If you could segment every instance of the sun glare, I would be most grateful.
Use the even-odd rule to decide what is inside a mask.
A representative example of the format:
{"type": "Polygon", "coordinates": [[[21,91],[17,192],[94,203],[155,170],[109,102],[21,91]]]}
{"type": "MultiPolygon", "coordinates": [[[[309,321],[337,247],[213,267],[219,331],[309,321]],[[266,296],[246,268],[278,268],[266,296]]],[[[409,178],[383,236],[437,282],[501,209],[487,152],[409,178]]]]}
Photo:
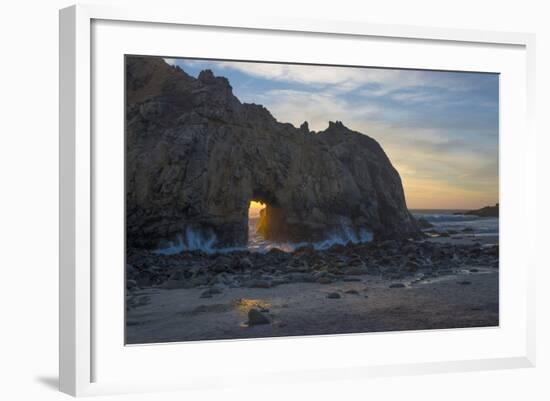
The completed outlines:
{"type": "Polygon", "coordinates": [[[249,214],[248,212],[249,217],[258,217],[259,215],[261,210],[265,208],[265,204],[260,202],[252,201],[251,200],[249,207],[249,214]]]}

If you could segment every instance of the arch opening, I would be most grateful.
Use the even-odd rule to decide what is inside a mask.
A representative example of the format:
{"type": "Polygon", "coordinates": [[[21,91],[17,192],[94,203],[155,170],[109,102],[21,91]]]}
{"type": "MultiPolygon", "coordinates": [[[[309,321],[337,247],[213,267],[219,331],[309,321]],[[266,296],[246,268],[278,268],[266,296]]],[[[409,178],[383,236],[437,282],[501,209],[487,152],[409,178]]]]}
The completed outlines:
{"type": "Polygon", "coordinates": [[[248,249],[258,249],[265,245],[266,238],[265,237],[266,220],[265,218],[267,210],[267,203],[259,200],[252,199],[249,203],[247,216],[248,222],[248,249]]]}

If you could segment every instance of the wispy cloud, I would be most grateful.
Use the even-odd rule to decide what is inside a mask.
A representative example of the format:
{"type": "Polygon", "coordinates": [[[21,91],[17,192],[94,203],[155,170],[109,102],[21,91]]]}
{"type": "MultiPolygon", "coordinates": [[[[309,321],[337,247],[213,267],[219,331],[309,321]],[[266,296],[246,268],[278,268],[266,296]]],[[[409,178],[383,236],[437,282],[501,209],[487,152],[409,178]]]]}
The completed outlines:
{"type": "Polygon", "coordinates": [[[329,120],[341,120],[352,129],[369,135],[379,141],[402,176],[409,207],[473,208],[498,201],[498,76],[491,74],[481,74],[411,70],[294,65],[242,62],[230,62],[178,59],[167,59],[168,64],[177,65],[195,76],[202,69],[212,69],[215,74],[228,77],[236,94],[244,102],[264,104],[280,122],[289,122],[297,126],[308,120],[311,129],[318,131],[326,128],[329,120]]]}

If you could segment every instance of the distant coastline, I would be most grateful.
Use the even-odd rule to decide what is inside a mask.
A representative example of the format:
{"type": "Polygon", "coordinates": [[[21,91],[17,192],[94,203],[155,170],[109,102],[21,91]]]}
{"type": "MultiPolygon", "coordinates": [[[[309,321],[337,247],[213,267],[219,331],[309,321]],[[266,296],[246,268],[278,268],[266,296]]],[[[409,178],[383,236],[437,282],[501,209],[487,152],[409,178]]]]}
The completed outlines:
{"type": "Polygon", "coordinates": [[[486,206],[476,210],[471,210],[464,213],[463,214],[467,215],[471,215],[479,217],[499,217],[499,203],[497,203],[493,206],[486,206]]]}

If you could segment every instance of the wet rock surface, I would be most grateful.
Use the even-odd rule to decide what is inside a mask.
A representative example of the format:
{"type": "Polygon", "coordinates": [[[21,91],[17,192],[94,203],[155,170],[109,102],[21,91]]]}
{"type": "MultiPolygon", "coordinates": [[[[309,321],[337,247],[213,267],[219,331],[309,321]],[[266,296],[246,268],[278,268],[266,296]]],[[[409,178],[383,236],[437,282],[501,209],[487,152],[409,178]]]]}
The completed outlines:
{"type": "Polygon", "coordinates": [[[362,244],[336,245],[323,252],[306,247],[291,253],[272,251],[265,253],[238,251],[221,254],[209,254],[197,251],[171,255],[161,255],[138,249],[129,249],[126,269],[127,293],[132,294],[143,288],[179,289],[200,288],[206,289],[202,296],[209,297],[218,294],[225,288],[251,288],[266,289],[292,283],[316,283],[327,286],[334,283],[361,281],[363,276],[377,277],[391,281],[410,279],[431,279],[459,272],[474,274],[486,269],[498,269],[499,246],[495,245],[439,243],[428,241],[398,241],[391,240],[362,244]]]}

